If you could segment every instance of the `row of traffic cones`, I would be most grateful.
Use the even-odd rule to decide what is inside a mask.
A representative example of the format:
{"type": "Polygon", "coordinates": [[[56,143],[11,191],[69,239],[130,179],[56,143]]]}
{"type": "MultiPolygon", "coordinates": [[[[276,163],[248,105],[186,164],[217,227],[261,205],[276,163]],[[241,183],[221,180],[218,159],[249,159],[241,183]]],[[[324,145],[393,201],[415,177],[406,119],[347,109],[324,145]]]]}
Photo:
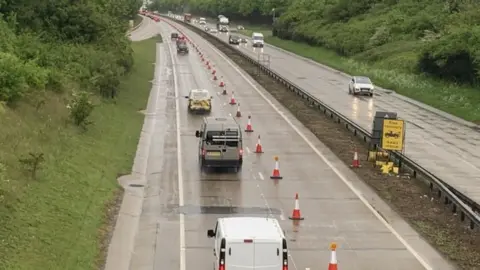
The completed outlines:
{"type": "MultiPolygon", "coordinates": [[[[295,221],[304,220],[304,218],[301,214],[299,203],[299,196],[297,192],[295,195],[295,203],[292,215],[288,218],[295,221]]],[[[330,261],[328,266],[328,270],[338,270],[337,265],[337,261],[336,250],[337,246],[336,243],[331,243],[330,247],[331,251],[331,256],[330,261]]],[[[283,179],[280,173],[279,160],[278,156],[274,156],[275,163],[273,171],[270,177],[272,179],[283,179]]],[[[202,52],[201,52],[195,44],[194,47],[201,57],[201,61],[206,63],[208,70],[212,70],[213,79],[215,82],[218,78],[216,76],[216,70],[212,68],[209,61],[206,61],[204,56],[202,52]]],[[[355,149],[352,163],[351,168],[357,168],[361,167],[360,162],[358,158],[358,153],[356,149],[355,149]]],[[[259,134],[257,143],[255,149],[255,153],[264,153],[263,148],[261,144],[261,139],[259,134]]],[[[253,132],[251,121],[251,117],[249,114],[247,126],[244,132],[253,132]]],[[[227,96],[226,86],[222,79],[218,86],[223,88],[222,94],[227,96]]],[[[233,90],[230,100],[230,105],[237,105],[233,90]]],[[[237,109],[236,117],[241,117],[240,104],[238,104],[237,109]]],[[[190,40],[186,39],[192,44],[193,44],[190,40]]]]}

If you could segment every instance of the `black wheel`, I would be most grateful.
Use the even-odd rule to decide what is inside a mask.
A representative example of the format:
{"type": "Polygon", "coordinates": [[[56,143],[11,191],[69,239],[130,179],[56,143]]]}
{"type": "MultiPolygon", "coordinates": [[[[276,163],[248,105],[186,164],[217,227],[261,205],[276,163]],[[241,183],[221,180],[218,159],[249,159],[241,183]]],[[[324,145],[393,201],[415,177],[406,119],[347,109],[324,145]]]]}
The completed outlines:
{"type": "Polygon", "coordinates": [[[372,97],[373,97],[373,93],[370,93],[369,96],[372,97]]]}

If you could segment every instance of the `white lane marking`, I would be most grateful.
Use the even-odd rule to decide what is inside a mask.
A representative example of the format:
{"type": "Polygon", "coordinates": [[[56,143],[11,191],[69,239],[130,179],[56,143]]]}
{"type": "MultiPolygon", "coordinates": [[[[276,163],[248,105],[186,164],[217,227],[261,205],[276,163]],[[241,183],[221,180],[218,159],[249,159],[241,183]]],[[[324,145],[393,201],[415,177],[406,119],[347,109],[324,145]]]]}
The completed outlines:
{"type": "Polygon", "coordinates": [[[251,152],[252,151],[248,148],[250,147],[246,147],[247,152],[250,154],[251,152]]]}
{"type": "Polygon", "coordinates": [[[258,172],[259,178],[263,181],[265,179],[262,173],[260,172],[258,172]]]}
{"type": "Polygon", "coordinates": [[[284,217],[283,211],[281,215],[280,213],[280,218],[283,222],[285,219],[285,215],[284,217]]]}
{"type": "MultiPolygon", "coordinates": [[[[183,168],[182,161],[182,152],[180,130],[181,125],[180,121],[179,98],[179,91],[178,80],[176,70],[176,66],[171,47],[170,45],[166,45],[168,46],[172,62],[172,71],[174,79],[174,87],[176,99],[176,128],[177,150],[177,159],[178,179],[179,207],[185,206],[184,205],[183,168]]],[[[186,261],[185,238],[185,218],[184,214],[180,211],[180,219],[179,223],[180,235],[180,270],[186,270],[186,261]]]]}
{"type": "Polygon", "coordinates": [[[205,43],[235,70],[239,73],[258,94],[271,106],[310,147],[335,173],[363,203],[384,225],[408,250],[422,265],[426,270],[433,270],[433,268],[423,259],[419,253],[415,251],[401,235],[384,219],[353,185],[326,157],[321,151],[317,149],[313,143],[283,114],[280,109],[275,106],[261,91],[244,73],[218,50],[205,39],[205,43]]]}

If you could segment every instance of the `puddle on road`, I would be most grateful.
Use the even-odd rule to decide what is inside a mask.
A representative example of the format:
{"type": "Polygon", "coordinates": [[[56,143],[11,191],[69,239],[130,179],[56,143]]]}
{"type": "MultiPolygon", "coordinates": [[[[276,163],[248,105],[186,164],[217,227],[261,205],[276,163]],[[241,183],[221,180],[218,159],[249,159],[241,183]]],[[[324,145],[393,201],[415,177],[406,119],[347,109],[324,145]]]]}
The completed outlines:
{"type": "Polygon", "coordinates": [[[233,214],[244,215],[248,215],[250,216],[255,215],[266,216],[270,214],[275,215],[280,215],[283,213],[278,209],[274,208],[258,207],[247,207],[225,206],[206,206],[190,205],[186,205],[177,209],[178,211],[186,215],[212,214],[221,215],[229,215],[233,214]]]}

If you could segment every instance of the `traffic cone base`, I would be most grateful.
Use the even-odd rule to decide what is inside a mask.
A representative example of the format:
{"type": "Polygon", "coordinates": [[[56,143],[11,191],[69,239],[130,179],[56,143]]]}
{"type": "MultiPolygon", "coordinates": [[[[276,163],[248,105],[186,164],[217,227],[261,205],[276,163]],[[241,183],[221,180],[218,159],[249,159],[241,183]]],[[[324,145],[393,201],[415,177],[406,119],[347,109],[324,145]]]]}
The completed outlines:
{"type": "Polygon", "coordinates": [[[214,74],[213,80],[216,81],[217,80],[217,76],[215,75],[214,74]]]}
{"type": "Polygon", "coordinates": [[[227,92],[226,88],[223,88],[222,96],[223,95],[227,95],[227,92]]]}
{"type": "Polygon", "coordinates": [[[278,170],[274,170],[272,176],[270,176],[270,179],[283,179],[283,177],[279,175],[279,171],[278,170]]]}

